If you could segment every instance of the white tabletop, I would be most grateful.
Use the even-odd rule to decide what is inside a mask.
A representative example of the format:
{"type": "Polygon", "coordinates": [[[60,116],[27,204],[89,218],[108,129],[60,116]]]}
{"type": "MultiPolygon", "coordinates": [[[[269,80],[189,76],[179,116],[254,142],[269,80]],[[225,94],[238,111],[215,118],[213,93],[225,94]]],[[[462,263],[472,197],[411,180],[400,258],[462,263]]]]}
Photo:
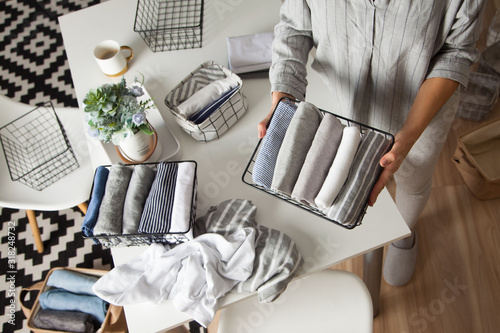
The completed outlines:
{"type": "MultiPolygon", "coordinates": [[[[155,53],[150,50],[138,34],[133,31],[137,0],[112,0],[102,4],[74,13],[60,17],[60,23],[74,83],[80,102],[89,89],[110,80],[101,74],[92,56],[92,47],[103,39],[114,39],[133,48],[135,54],[129,70],[125,76],[131,79],[139,72],[146,76],[145,88],[155,99],[161,115],[168,127],[180,143],[180,151],[174,158],[196,160],[198,164],[198,216],[204,215],[209,207],[229,198],[250,199],[257,207],[256,222],[283,231],[294,240],[305,261],[300,274],[304,275],[330,267],[349,258],[354,257],[409,235],[409,230],[387,191],[383,191],[374,207],[369,208],[361,226],[348,230],[309,213],[243,183],[241,177],[257,143],[257,125],[270,109],[270,86],[267,79],[246,79],[243,84],[243,93],[248,98],[249,108],[243,118],[218,140],[207,143],[198,143],[178,127],[163,100],[171,89],[200,64],[211,59],[226,67],[227,61],[226,37],[271,31],[279,18],[280,0],[256,0],[225,3],[224,9],[217,5],[217,1],[205,1],[203,48],[155,53]]],[[[163,331],[190,320],[189,316],[175,310],[169,301],[158,305],[132,305],[124,307],[130,332],[156,332],[163,331]]],[[[311,72],[309,76],[308,101],[328,111],[328,93],[318,76],[311,72]]],[[[146,247],[114,248],[112,254],[116,265],[124,263],[143,252],[146,247]]],[[[249,296],[230,293],[221,300],[221,305],[226,306],[237,300],[249,296]]]]}

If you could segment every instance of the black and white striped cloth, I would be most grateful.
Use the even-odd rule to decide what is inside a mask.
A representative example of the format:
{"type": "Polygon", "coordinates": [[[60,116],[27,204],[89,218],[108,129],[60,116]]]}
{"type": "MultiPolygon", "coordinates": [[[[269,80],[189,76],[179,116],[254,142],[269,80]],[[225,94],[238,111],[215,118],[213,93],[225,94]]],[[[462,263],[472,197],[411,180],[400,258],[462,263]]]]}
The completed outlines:
{"type": "Polygon", "coordinates": [[[266,303],[274,301],[282,294],[302,263],[303,260],[292,239],[282,232],[257,224],[255,217],[257,208],[250,200],[232,199],[225,201],[214,207],[210,208],[206,215],[197,219],[196,223],[205,224],[207,233],[215,233],[227,236],[248,227],[253,228],[257,230],[255,242],[255,259],[251,276],[244,281],[237,284],[234,290],[238,292],[258,292],[259,302],[266,303]]]}

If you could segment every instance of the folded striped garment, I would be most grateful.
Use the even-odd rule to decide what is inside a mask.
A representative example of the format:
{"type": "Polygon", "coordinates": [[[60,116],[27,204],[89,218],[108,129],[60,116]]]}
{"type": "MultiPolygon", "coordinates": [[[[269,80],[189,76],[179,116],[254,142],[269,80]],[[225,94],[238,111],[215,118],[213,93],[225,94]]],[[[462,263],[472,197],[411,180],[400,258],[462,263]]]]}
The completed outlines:
{"type": "Polygon", "coordinates": [[[255,162],[252,173],[252,178],[254,183],[269,189],[271,188],[277,157],[284,138],[285,134],[296,109],[295,105],[291,102],[287,101],[281,101],[277,106],[272,117],[268,128],[264,137],[255,162]]]}
{"type": "Polygon", "coordinates": [[[174,163],[164,162],[160,162],[157,166],[157,171],[148,196],[145,203],[138,230],[139,233],[185,233],[191,229],[192,217],[193,198],[195,175],[195,162],[189,162],[174,163]]]}

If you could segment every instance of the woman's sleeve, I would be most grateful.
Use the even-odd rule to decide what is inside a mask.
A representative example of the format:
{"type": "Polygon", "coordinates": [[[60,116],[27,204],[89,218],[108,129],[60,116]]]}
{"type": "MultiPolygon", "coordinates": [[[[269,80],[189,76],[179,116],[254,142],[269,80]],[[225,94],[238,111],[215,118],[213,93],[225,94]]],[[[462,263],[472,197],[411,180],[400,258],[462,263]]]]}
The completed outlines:
{"type": "Polygon", "coordinates": [[[308,60],[308,56],[313,44],[310,9],[304,0],[286,0],[282,6],[280,12],[280,21],[275,28],[275,38],[273,42],[272,65],[270,69],[270,73],[271,91],[277,91],[290,94],[298,99],[304,99],[306,90],[307,82],[306,77],[307,73],[306,66],[308,60]]]}
{"type": "Polygon", "coordinates": [[[486,2],[486,0],[463,0],[461,5],[453,18],[453,21],[446,37],[443,45],[433,58],[429,66],[428,74],[426,78],[439,77],[451,79],[458,82],[464,86],[467,86],[470,68],[479,57],[479,52],[476,46],[476,42],[482,30],[482,23],[486,2]]]}

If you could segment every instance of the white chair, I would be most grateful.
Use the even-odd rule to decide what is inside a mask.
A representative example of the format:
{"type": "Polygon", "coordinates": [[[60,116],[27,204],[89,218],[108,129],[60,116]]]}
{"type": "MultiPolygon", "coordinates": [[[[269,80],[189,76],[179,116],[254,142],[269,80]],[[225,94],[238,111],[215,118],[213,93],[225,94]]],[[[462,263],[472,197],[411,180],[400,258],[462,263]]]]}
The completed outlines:
{"type": "MultiPolygon", "coordinates": [[[[12,181],[3,150],[0,153],[0,207],[22,209],[26,210],[38,252],[42,253],[44,248],[34,211],[54,211],[78,206],[85,214],[87,206],[86,201],[89,197],[93,178],[93,169],[90,158],[82,119],[78,109],[74,108],[55,108],[56,113],[65,130],[79,165],[77,169],[64,176],[43,190],[39,191],[17,181],[12,181]]],[[[34,109],[35,107],[14,101],[0,94],[0,127],[5,125],[34,109]]]]}
{"type": "Polygon", "coordinates": [[[372,301],[368,290],[363,282],[357,275],[346,271],[328,269],[294,281],[290,283],[285,292],[273,303],[263,304],[259,303],[257,297],[252,297],[229,307],[221,310],[217,333],[273,333],[277,332],[300,333],[306,332],[325,333],[335,332],[344,333],[364,333],[372,332],[373,326],[373,320],[372,301]]]}

